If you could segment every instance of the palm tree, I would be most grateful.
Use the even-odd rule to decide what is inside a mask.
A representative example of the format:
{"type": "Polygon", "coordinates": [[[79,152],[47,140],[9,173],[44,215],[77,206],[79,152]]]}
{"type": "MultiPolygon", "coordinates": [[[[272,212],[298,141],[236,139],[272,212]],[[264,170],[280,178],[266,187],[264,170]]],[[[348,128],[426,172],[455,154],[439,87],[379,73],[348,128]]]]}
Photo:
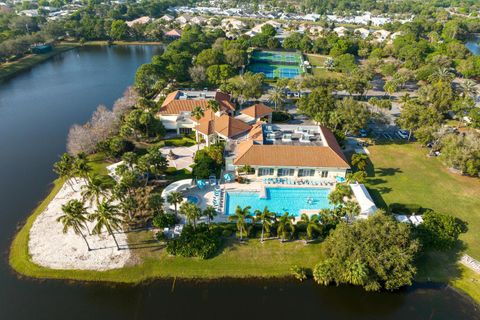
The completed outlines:
{"type": "Polygon", "coordinates": [[[174,205],[175,213],[177,216],[178,214],[177,206],[183,201],[183,197],[182,193],[174,191],[174,192],[169,193],[167,196],[167,201],[171,206],[172,204],[174,205]]]}
{"type": "Polygon", "coordinates": [[[273,86],[272,89],[269,90],[269,98],[274,104],[274,109],[277,110],[277,107],[282,105],[285,100],[284,96],[284,92],[282,88],[277,86],[273,86]]]}
{"type": "Polygon", "coordinates": [[[180,210],[181,214],[183,214],[186,218],[188,223],[193,225],[194,229],[196,229],[196,222],[201,216],[202,212],[200,208],[194,204],[189,202],[186,202],[181,205],[180,210]]]}
{"type": "Polygon", "coordinates": [[[75,169],[74,164],[75,160],[74,157],[73,157],[66,153],[65,153],[61,156],[60,160],[53,165],[53,171],[58,174],[60,178],[65,179],[70,186],[73,191],[75,191],[72,184],[70,180],[75,174],[75,169]]]}
{"type": "Polygon", "coordinates": [[[358,215],[360,214],[360,208],[358,203],[354,201],[347,201],[344,206],[345,214],[346,212],[349,221],[353,221],[353,218],[358,215]]]}
{"type": "Polygon", "coordinates": [[[320,222],[319,224],[320,219],[319,215],[315,214],[309,217],[307,214],[303,213],[301,216],[301,220],[306,226],[306,230],[307,238],[304,243],[308,243],[308,240],[312,240],[314,231],[320,232],[321,231],[321,227],[320,222]]]}
{"type": "Polygon", "coordinates": [[[358,260],[357,260],[352,263],[353,262],[347,261],[345,262],[346,266],[345,270],[342,276],[346,282],[350,283],[354,285],[363,285],[366,283],[368,276],[368,270],[364,263],[358,260]]]}
{"type": "Polygon", "coordinates": [[[82,152],[77,155],[77,157],[74,162],[74,169],[75,173],[82,177],[86,182],[89,178],[89,173],[91,172],[92,168],[89,166],[86,154],[82,152]]]}
{"type": "Polygon", "coordinates": [[[119,210],[117,206],[113,205],[107,200],[103,200],[102,202],[98,204],[96,211],[90,215],[90,220],[94,221],[95,225],[93,229],[93,234],[100,234],[105,227],[107,231],[113,238],[118,250],[120,250],[120,247],[114,234],[114,231],[120,230],[120,225],[122,221],[119,210]]]}
{"type": "MultiPolygon", "coordinates": [[[[198,106],[192,110],[192,116],[196,119],[197,123],[198,123],[201,118],[204,117],[204,109],[202,107],[198,106]]],[[[199,150],[199,141],[197,141],[197,153],[199,150]]]]}
{"type": "Polygon", "coordinates": [[[432,83],[434,81],[443,82],[450,82],[453,80],[454,76],[449,70],[448,68],[440,67],[429,77],[429,79],[432,83]]]}
{"type": "Polygon", "coordinates": [[[274,218],[274,213],[269,211],[267,206],[265,206],[263,210],[264,211],[256,210],[255,212],[256,220],[261,222],[262,226],[261,240],[260,240],[263,244],[264,240],[264,237],[265,231],[269,231],[271,226],[272,226],[274,218]]]}
{"type": "Polygon", "coordinates": [[[84,206],[84,203],[78,200],[74,199],[67,202],[68,203],[62,206],[63,215],[57,218],[56,222],[61,222],[63,225],[63,233],[67,233],[68,229],[72,229],[76,235],[81,235],[85,242],[89,252],[91,249],[85,235],[83,234],[82,229],[87,228],[86,224],[87,220],[87,212],[84,206]]]}
{"type": "Polygon", "coordinates": [[[473,97],[477,95],[478,90],[477,90],[475,82],[469,79],[467,79],[461,84],[461,88],[460,88],[462,96],[465,97],[473,97]]]}
{"type": "Polygon", "coordinates": [[[229,220],[234,221],[236,221],[236,226],[238,231],[240,235],[240,241],[243,241],[243,232],[246,231],[246,219],[251,218],[250,211],[251,206],[247,206],[242,209],[240,206],[236,206],[235,214],[231,216],[229,216],[229,220]]]}
{"type": "MultiPolygon", "coordinates": [[[[220,103],[216,100],[208,100],[207,104],[207,108],[211,109],[214,113],[218,112],[220,109],[220,103]]],[[[202,116],[203,118],[203,115],[202,116]]]]}
{"type": "Polygon", "coordinates": [[[289,231],[293,234],[295,227],[293,223],[294,218],[295,217],[288,214],[290,213],[286,212],[278,219],[277,234],[277,236],[281,237],[281,243],[285,242],[286,236],[287,236],[289,231]]]}
{"type": "Polygon", "coordinates": [[[208,220],[208,224],[210,224],[212,220],[213,220],[216,215],[217,217],[217,213],[214,207],[210,205],[208,205],[203,211],[203,216],[206,216],[208,220]]]}
{"type": "Polygon", "coordinates": [[[107,189],[106,185],[100,176],[94,175],[87,180],[87,184],[82,186],[83,191],[81,193],[84,201],[88,201],[91,206],[94,199],[98,205],[100,202],[100,198],[107,195],[107,189]]]}

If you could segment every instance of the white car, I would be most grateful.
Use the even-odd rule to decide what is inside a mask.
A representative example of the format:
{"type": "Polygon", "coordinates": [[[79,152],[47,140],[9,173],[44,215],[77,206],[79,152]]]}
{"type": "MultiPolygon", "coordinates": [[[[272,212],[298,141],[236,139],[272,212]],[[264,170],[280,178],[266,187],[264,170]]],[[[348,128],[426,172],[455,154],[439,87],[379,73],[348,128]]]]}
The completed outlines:
{"type": "Polygon", "coordinates": [[[398,130],[397,134],[401,137],[401,138],[406,139],[409,137],[409,132],[406,130],[398,130]]]}

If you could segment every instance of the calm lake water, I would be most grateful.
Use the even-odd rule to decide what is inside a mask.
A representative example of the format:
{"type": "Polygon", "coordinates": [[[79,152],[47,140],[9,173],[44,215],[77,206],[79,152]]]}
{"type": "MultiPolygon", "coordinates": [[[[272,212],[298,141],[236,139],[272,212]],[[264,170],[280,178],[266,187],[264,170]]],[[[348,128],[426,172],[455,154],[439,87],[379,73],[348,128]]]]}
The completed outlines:
{"type": "Polygon", "coordinates": [[[159,281],[137,286],[111,286],[103,284],[85,284],[18,279],[7,265],[7,250],[19,222],[24,220],[49,191],[50,183],[55,177],[51,169],[52,165],[65,150],[65,141],[68,129],[72,124],[85,122],[99,103],[110,106],[132,81],[136,67],[150,59],[157,49],[149,46],[126,47],[88,47],[68,52],[0,84],[0,248],[4,255],[0,265],[0,319],[14,320],[31,319],[100,319],[104,320],[141,319],[260,319],[322,318],[329,319],[480,319],[478,309],[467,299],[447,288],[412,288],[393,293],[369,294],[358,288],[346,287],[320,287],[311,282],[301,284],[293,281],[222,281],[193,283],[177,281],[173,291],[171,281],[159,281]]]}
{"type": "Polygon", "coordinates": [[[475,55],[480,55],[480,36],[475,36],[474,38],[470,40],[465,43],[466,48],[475,55]]]}

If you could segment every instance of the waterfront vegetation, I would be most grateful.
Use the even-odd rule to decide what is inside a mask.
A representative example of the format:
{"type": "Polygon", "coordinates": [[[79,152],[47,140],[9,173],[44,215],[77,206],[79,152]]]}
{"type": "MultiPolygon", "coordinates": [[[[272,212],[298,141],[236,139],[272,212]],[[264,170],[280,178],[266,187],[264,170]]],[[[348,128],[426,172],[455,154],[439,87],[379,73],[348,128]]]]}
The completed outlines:
{"type": "MultiPolygon", "coordinates": [[[[150,221],[157,225],[172,224],[172,216],[166,216],[159,193],[164,185],[153,185],[152,180],[174,181],[192,176],[188,171],[169,168],[159,149],[164,146],[191,146],[196,142],[188,137],[164,140],[165,128],[155,116],[164,95],[181,86],[220,88],[231,94],[239,105],[261,97],[264,90],[264,76],[251,73],[236,75],[247,59],[247,51],[250,46],[276,48],[281,44],[272,41],[275,32],[265,27],[260,34],[251,38],[225,39],[223,31],[206,31],[198,26],[185,27],[181,38],[171,43],[162,54],[138,69],[135,79],[135,90],[130,88],[114,106],[112,111],[100,106],[87,124],[72,126],[68,140],[68,151],[78,158],[63,157],[55,169],[60,176],[49,195],[27,220],[13,242],[10,253],[10,265],[20,273],[31,277],[106,281],[134,283],[157,277],[211,278],[228,277],[282,277],[291,275],[292,270],[301,280],[311,270],[318,283],[347,283],[364,286],[367,290],[395,289],[411,283],[418,268],[417,280],[450,283],[480,300],[479,276],[458,265],[458,258],[464,251],[476,258],[480,257],[480,219],[474,214],[479,204],[480,187],[478,179],[457,175],[448,171],[445,166],[454,167],[466,175],[478,176],[480,155],[473,131],[461,137],[454,133],[441,130],[452,105],[457,116],[471,115],[474,90],[468,86],[454,87],[451,66],[465,76],[474,78],[480,74],[479,60],[464,51],[456,32],[477,29],[476,25],[453,20],[439,35],[436,22],[426,21],[424,30],[413,28],[423,21],[415,21],[409,28],[398,28],[404,33],[389,46],[369,43],[352,34],[342,39],[332,32],[314,41],[294,33],[285,40],[282,48],[323,54],[307,56],[315,67],[313,75],[289,81],[277,81],[269,92],[276,108],[283,103],[285,90],[312,89],[311,94],[298,100],[298,110],[317,122],[331,128],[340,140],[366,127],[371,119],[381,125],[385,119],[383,112],[392,107],[393,95],[409,83],[419,87],[420,97],[414,98],[405,95],[402,101],[403,108],[398,123],[415,135],[419,143],[379,144],[371,147],[368,166],[366,157],[352,156],[353,173],[348,180],[366,182],[378,206],[391,213],[396,204],[447,214],[446,223],[434,232],[443,232],[450,221],[456,231],[440,245],[425,235],[432,230],[424,230],[420,239],[413,228],[398,224],[390,217],[373,218],[383,221],[381,227],[372,222],[353,222],[353,227],[340,221],[343,216],[349,221],[360,212],[352,201],[343,201],[349,195],[340,184],[329,196],[336,206],[335,210],[325,210],[294,225],[288,213],[276,218],[265,208],[264,212],[249,212],[249,208],[237,208],[231,224],[196,226],[203,212],[193,204],[179,205],[179,212],[186,216],[188,223],[180,238],[168,240],[146,228],[150,221]],[[80,173],[87,181],[90,194],[85,200],[96,200],[102,209],[108,205],[97,196],[102,192],[121,203],[110,210],[118,229],[121,218],[127,232],[129,247],[133,254],[131,265],[110,271],[52,270],[35,265],[30,259],[28,251],[29,231],[35,218],[43,211],[66,180],[80,173]],[[382,237],[378,246],[396,246],[388,260],[396,262],[401,269],[383,276],[387,262],[378,268],[370,258],[384,253],[370,250],[370,257],[360,257],[368,249],[352,245],[354,238],[367,239],[386,226],[397,238],[382,237]],[[385,80],[383,98],[365,102],[363,98],[376,74],[385,80]],[[121,178],[119,184],[106,177],[105,159],[125,161],[116,172],[121,178]],[[70,162],[83,157],[83,152],[90,155],[89,170],[80,171],[70,162]],[[426,158],[427,151],[422,146],[428,143],[443,149],[441,158],[426,158]],[[109,179],[111,184],[108,192],[95,184],[96,178],[109,179]],[[331,92],[344,90],[351,96],[342,100],[331,92]],[[460,230],[460,223],[449,216],[456,217],[466,224],[468,231],[460,230]],[[427,246],[417,255],[421,239],[427,246]],[[257,216],[257,228],[247,221],[257,216]],[[160,103],[151,100],[160,93],[160,103]],[[353,241],[335,247],[347,238],[353,241]],[[428,31],[429,42],[422,36],[428,31]],[[341,256],[335,249],[345,250],[341,256]]],[[[193,176],[207,179],[214,172],[218,177],[224,164],[223,146],[217,145],[198,151],[193,168],[193,176]]],[[[108,37],[126,40],[128,35],[111,27],[108,37]]],[[[182,194],[168,200],[177,210],[182,194]]],[[[99,231],[109,223],[99,223],[100,211],[89,216],[96,217],[99,231]]]]}

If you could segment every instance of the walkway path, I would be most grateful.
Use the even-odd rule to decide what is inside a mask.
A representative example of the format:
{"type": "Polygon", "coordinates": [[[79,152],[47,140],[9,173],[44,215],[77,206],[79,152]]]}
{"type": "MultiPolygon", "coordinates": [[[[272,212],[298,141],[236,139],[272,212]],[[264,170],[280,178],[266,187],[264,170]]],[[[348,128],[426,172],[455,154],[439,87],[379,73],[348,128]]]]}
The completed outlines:
{"type": "Polygon", "coordinates": [[[480,274],[480,262],[466,254],[464,254],[460,260],[460,264],[461,263],[477,273],[480,274]]]}

